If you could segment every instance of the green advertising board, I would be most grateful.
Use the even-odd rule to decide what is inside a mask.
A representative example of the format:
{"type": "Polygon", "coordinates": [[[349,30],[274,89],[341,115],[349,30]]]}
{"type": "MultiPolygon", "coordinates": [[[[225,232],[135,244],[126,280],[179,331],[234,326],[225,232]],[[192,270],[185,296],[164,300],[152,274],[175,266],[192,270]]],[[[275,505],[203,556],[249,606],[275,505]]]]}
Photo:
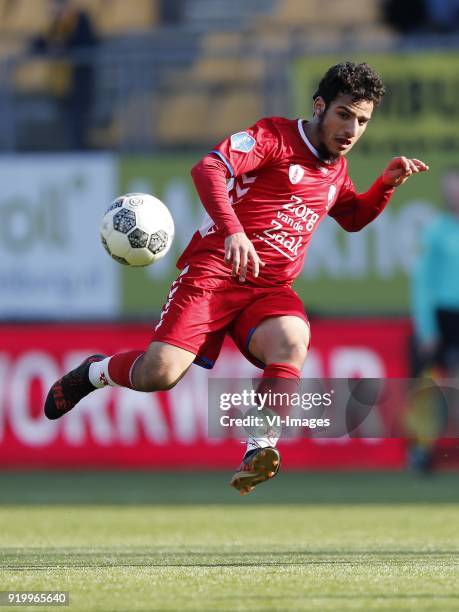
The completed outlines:
{"type": "MultiPolygon", "coordinates": [[[[385,102],[375,115],[357,148],[348,157],[350,174],[360,191],[364,191],[381,172],[391,157],[400,154],[419,157],[428,163],[431,169],[428,173],[414,177],[397,190],[389,206],[377,220],[359,233],[346,233],[332,219],[326,219],[320,226],[313,239],[304,268],[295,285],[308,310],[319,313],[351,314],[356,313],[400,313],[409,311],[409,275],[418,253],[423,229],[431,220],[441,201],[439,183],[444,169],[454,164],[459,141],[459,95],[459,63],[453,54],[414,54],[365,57],[382,75],[388,90],[385,102]]],[[[161,198],[170,208],[175,220],[177,232],[173,248],[164,261],[145,269],[121,269],[124,315],[156,316],[163,305],[170,285],[177,275],[176,259],[200,224],[204,213],[191,182],[189,171],[201,154],[179,156],[124,157],[120,163],[120,191],[148,191],[161,198]]],[[[292,85],[295,96],[295,116],[310,117],[312,93],[325,70],[340,58],[299,59],[293,67],[292,85]]],[[[357,62],[364,58],[353,57],[357,62]]]]}

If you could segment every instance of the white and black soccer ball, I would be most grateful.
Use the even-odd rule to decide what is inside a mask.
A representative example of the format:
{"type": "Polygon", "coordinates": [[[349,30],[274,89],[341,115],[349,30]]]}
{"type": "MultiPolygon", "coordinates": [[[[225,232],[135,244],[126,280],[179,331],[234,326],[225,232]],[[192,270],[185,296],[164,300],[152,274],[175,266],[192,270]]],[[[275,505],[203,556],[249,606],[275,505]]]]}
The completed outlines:
{"type": "Polygon", "coordinates": [[[102,220],[100,231],[102,244],[110,256],[119,263],[132,266],[146,266],[164,257],[171,247],[174,235],[174,224],[173,219],[167,207],[157,198],[151,195],[142,193],[130,193],[117,198],[111,203],[102,220]]]}

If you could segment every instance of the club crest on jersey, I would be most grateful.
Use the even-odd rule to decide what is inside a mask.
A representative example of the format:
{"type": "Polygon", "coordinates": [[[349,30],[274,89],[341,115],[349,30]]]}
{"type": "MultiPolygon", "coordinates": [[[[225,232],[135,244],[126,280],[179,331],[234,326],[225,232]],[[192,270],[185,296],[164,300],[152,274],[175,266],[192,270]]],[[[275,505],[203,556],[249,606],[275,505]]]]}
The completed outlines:
{"type": "Polygon", "coordinates": [[[233,150],[241,152],[246,153],[250,152],[256,144],[256,140],[246,132],[239,132],[232,135],[231,138],[231,146],[233,150]]]}
{"type": "Polygon", "coordinates": [[[329,210],[334,201],[336,194],[336,185],[332,184],[329,189],[327,200],[327,203],[326,210],[329,210]]]}
{"type": "Polygon", "coordinates": [[[301,181],[304,176],[304,170],[300,165],[294,164],[295,165],[290,165],[289,170],[289,178],[291,183],[293,184],[297,184],[301,181]]]}

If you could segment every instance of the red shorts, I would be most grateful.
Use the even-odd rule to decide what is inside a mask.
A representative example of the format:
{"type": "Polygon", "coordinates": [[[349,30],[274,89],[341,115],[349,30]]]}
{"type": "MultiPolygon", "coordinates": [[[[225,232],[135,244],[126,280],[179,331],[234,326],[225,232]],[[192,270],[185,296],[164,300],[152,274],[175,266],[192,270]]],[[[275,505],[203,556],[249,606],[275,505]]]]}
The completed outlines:
{"type": "Polygon", "coordinates": [[[213,367],[219,355],[226,333],[230,335],[243,355],[257,367],[264,368],[264,364],[254,357],[248,350],[250,340],[257,326],[266,318],[285,315],[296,316],[308,323],[302,302],[290,286],[268,287],[258,287],[239,282],[230,276],[212,279],[212,287],[207,287],[209,278],[201,279],[185,268],[170,289],[167,301],[163,308],[160,320],[155,329],[152,340],[167,343],[184,349],[196,354],[195,363],[209,369],[213,367]]]}

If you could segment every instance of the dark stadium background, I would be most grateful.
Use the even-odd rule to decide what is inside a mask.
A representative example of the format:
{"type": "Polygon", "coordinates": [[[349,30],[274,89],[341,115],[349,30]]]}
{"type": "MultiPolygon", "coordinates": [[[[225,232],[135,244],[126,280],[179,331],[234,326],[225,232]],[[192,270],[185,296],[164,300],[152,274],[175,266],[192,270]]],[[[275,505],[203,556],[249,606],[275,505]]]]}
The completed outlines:
{"type": "MultiPolygon", "coordinates": [[[[218,141],[268,115],[309,118],[314,87],[327,66],[345,59],[370,62],[382,75],[389,92],[349,161],[351,178],[364,191],[392,156],[403,154],[424,159],[432,169],[401,188],[381,218],[359,234],[347,234],[327,219],[316,234],[303,272],[296,285],[312,321],[312,347],[303,376],[341,378],[407,378],[411,376],[410,348],[411,336],[410,274],[419,252],[421,234],[441,205],[439,178],[459,153],[457,21],[435,21],[428,4],[372,0],[76,0],[94,29],[69,43],[50,44],[47,38],[52,0],[0,0],[0,463],[0,503],[25,508],[50,504],[151,504],[160,510],[162,504],[239,504],[227,487],[230,471],[239,464],[243,447],[239,441],[207,440],[207,377],[250,378],[258,373],[228,341],[212,374],[195,366],[170,394],[144,395],[112,388],[90,396],[74,413],[57,422],[47,421],[42,412],[43,397],[52,382],[83,357],[94,352],[109,354],[146,345],[176,272],[175,261],[204,215],[189,178],[189,168],[218,141]],[[168,204],[177,226],[174,244],[166,259],[147,269],[126,269],[108,258],[100,243],[97,229],[104,211],[116,195],[131,191],[151,192],[168,204]]],[[[261,487],[247,503],[327,504],[456,503],[457,441],[438,441],[435,453],[436,474],[428,481],[410,473],[407,439],[377,438],[306,439],[282,444],[284,480],[261,487]]]]}

